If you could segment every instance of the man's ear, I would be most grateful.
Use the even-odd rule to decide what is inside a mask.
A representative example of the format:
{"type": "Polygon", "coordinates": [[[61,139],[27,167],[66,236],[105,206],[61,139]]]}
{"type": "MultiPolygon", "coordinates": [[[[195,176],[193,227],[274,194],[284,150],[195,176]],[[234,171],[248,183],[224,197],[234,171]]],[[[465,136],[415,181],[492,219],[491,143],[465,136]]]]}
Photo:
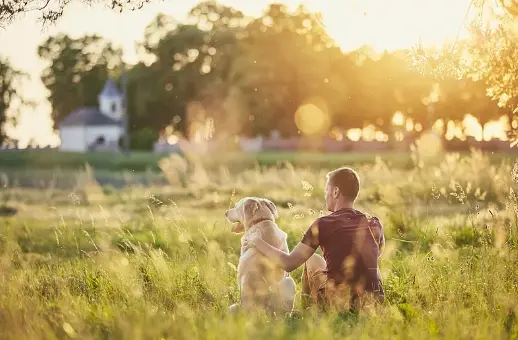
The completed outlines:
{"type": "Polygon", "coordinates": [[[243,207],[244,211],[244,215],[245,221],[252,217],[259,208],[259,202],[255,199],[252,198],[245,201],[243,207]]]}
{"type": "Polygon", "coordinates": [[[231,231],[231,232],[236,233],[241,233],[245,231],[244,226],[241,222],[238,223],[233,225],[231,231]]]}
{"type": "Polygon", "coordinates": [[[263,202],[268,208],[272,213],[274,217],[275,218],[277,219],[278,218],[278,214],[277,209],[274,203],[267,199],[262,199],[263,202]]]}
{"type": "Polygon", "coordinates": [[[340,189],[337,187],[333,187],[333,197],[336,198],[338,197],[340,193],[340,189]]]}

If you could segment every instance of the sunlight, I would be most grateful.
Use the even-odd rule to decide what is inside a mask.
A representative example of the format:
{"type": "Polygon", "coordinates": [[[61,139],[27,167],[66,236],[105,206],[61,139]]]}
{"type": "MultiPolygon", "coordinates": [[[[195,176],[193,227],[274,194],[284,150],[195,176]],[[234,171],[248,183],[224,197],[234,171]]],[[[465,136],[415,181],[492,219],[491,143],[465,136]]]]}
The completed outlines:
{"type": "Polygon", "coordinates": [[[461,38],[467,36],[467,31],[462,27],[464,17],[470,4],[470,0],[435,0],[395,0],[391,1],[379,0],[347,1],[340,2],[310,0],[306,1],[309,7],[322,12],[323,22],[329,33],[343,50],[347,51],[367,44],[371,46],[378,52],[411,47],[421,41],[425,46],[441,46],[447,41],[455,40],[459,31],[461,38]],[[362,32],[357,34],[352,32],[362,32]]]}
{"type": "Polygon", "coordinates": [[[192,141],[196,144],[201,144],[212,139],[215,130],[214,127],[214,120],[210,117],[202,121],[197,121],[193,122],[190,126],[190,131],[189,136],[192,141]]]}
{"type": "Polygon", "coordinates": [[[330,137],[337,141],[341,141],[344,139],[344,135],[341,130],[336,127],[333,127],[329,133],[330,137]]]}
{"type": "Polygon", "coordinates": [[[464,130],[465,135],[474,137],[476,141],[481,141],[483,137],[483,131],[482,127],[479,122],[478,119],[470,114],[466,114],[464,119],[462,123],[464,130]]]}
{"type": "Polygon", "coordinates": [[[349,129],[347,132],[347,136],[349,140],[354,141],[359,141],[362,135],[362,129],[356,128],[352,129],[349,129]]]}
{"type": "Polygon", "coordinates": [[[376,129],[375,125],[369,125],[361,129],[359,128],[355,128],[347,130],[346,135],[348,139],[354,142],[361,141],[359,140],[365,141],[369,141],[386,142],[389,140],[389,136],[382,131],[376,129]]]}
{"type": "Polygon", "coordinates": [[[383,142],[387,142],[389,138],[387,137],[389,136],[381,131],[377,131],[376,134],[376,141],[383,142]]]}
{"type": "Polygon", "coordinates": [[[317,98],[313,98],[306,103],[300,106],[295,113],[294,117],[296,126],[303,134],[310,135],[321,133],[327,130],[329,126],[330,122],[330,118],[327,112],[327,107],[323,101],[317,98]]]}
{"type": "Polygon", "coordinates": [[[371,125],[367,126],[362,129],[362,139],[366,141],[372,141],[376,139],[376,130],[375,126],[371,125]]]}
{"type": "MultiPolygon", "coordinates": [[[[439,135],[443,135],[444,133],[444,121],[441,119],[437,120],[436,120],[432,126],[432,131],[438,134],[439,135]]],[[[415,129],[418,131],[420,131],[416,129],[418,128],[415,129]]]]}
{"type": "Polygon", "coordinates": [[[503,141],[507,141],[508,139],[506,132],[508,128],[508,118],[504,116],[497,121],[490,121],[484,125],[484,129],[483,138],[486,142],[492,139],[497,139],[503,141]]]}
{"type": "Polygon", "coordinates": [[[399,111],[396,111],[392,119],[392,124],[396,126],[402,126],[405,122],[405,118],[403,114],[399,111]]]}
{"type": "Polygon", "coordinates": [[[171,145],[176,145],[179,141],[179,140],[178,136],[174,135],[170,135],[167,139],[167,143],[171,145]]]}
{"type": "Polygon", "coordinates": [[[411,118],[407,118],[406,121],[405,126],[406,130],[410,132],[411,131],[414,129],[414,125],[412,120],[411,118]]]}
{"type": "Polygon", "coordinates": [[[396,131],[394,135],[395,139],[395,140],[399,142],[404,140],[404,133],[401,131],[396,131]]]}

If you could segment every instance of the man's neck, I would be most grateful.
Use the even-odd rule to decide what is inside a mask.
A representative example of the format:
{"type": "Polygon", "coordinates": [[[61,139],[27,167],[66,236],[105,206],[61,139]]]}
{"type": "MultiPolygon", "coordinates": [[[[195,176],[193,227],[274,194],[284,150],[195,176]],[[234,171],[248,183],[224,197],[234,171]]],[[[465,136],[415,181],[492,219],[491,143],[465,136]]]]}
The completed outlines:
{"type": "Polygon", "coordinates": [[[344,209],[354,209],[354,202],[340,201],[336,203],[333,210],[331,211],[335,212],[344,209]]]}

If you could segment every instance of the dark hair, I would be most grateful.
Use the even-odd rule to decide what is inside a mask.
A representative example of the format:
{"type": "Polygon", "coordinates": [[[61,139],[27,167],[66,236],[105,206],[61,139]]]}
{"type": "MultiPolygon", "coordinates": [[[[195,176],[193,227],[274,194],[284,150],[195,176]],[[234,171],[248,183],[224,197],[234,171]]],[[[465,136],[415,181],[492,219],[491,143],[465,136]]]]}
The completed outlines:
{"type": "Polygon", "coordinates": [[[328,173],[327,176],[331,185],[339,188],[341,195],[347,199],[353,201],[357,198],[359,192],[360,186],[360,181],[359,176],[356,171],[348,167],[342,167],[328,173]]]}

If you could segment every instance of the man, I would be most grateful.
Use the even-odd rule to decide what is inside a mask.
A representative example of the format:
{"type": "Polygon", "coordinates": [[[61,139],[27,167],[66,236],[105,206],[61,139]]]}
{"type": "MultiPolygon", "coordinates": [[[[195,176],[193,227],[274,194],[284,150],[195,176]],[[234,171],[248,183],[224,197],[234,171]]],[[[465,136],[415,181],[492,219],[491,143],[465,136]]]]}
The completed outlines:
{"type": "Polygon", "coordinates": [[[339,311],[360,309],[370,302],[384,302],[384,293],[378,263],[379,252],[384,243],[383,229],[379,220],[354,209],[354,204],[359,192],[360,182],[358,174],[350,168],[344,167],[328,173],[325,194],[326,205],[331,214],[320,217],[309,227],[298,244],[289,255],[271,246],[262,239],[259,232],[252,233],[245,241],[246,246],[255,248],[276,263],[289,273],[305,263],[302,279],[303,294],[310,297],[310,301],[315,303],[325,310],[334,309],[339,311]],[[314,252],[320,246],[322,250],[323,258],[314,252]]]}

